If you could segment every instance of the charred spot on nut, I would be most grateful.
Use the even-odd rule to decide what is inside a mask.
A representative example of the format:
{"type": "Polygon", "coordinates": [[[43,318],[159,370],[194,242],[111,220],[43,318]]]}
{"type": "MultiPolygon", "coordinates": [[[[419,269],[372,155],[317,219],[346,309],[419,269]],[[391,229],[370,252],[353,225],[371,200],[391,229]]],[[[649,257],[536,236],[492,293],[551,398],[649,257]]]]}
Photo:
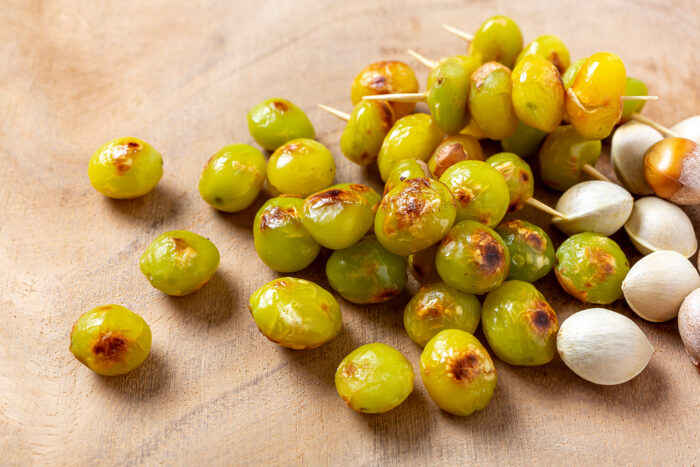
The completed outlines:
{"type": "Polygon", "coordinates": [[[357,365],[353,362],[349,361],[343,368],[342,372],[344,376],[351,378],[351,377],[355,376],[355,374],[358,369],[357,365]]]}
{"type": "Polygon", "coordinates": [[[446,372],[448,376],[456,382],[461,383],[468,383],[478,378],[482,371],[479,357],[474,352],[462,351],[449,356],[446,361],[446,372]]]}
{"type": "Polygon", "coordinates": [[[437,318],[444,314],[445,310],[442,302],[438,302],[440,301],[423,306],[419,306],[416,311],[416,316],[421,319],[437,318]]]}
{"type": "Polygon", "coordinates": [[[111,310],[113,307],[110,305],[106,305],[98,307],[98,310],[105,311],[111,310]]]}
{"type": "Polygon", "coordinates": [[[335,189],[329,189],[309,196],[304,203],[305,206],[309,206],[310,208],[315,209],[330,205],[341,203],[361,203],[363,204],[367,202],[365,198],[360,195],[349,190],[335,189]]]}
{"type": "Polygon", "coordinates": [[[376,90],[382,90],[386,87],[387,81],[385,76],[378,74],[374,76],[373,76],[369,84],[369,86],[375,89],[376,90]]]}
{"type": "Polygon", "coordinates": [[[528,313],[528,318],[530,326],[538,335],[545,337],[557,331],[558,327],[558,323],[555,312],[548,303],[542,300],[538,300],[533,304],[532,308],[528,313]]]}
{"type": "Polygon", "coordinates": [[[500,273],[505,266],[505,260],[504,247],[486,231],[480,230],[472,234],[470,238],[470,242],[474,247],[473,257],[478,266],[479,272],[486,276],[494,275],[500,273]]]}
{"type": "Polygon", "coordinates": [[[385,130],[387,131],[393,126],[394,120],[394,113],[390,105],[386,102],[380,101],[379,110],[380,114],[379,117],[385,130]]]}
{"type": "Polygon", "coordinates": [[[609,253],[602,248],[586,248],[586,255],[589,259],[589,263],[595,266],[596,270],[595,275],[600,281],[604,281],[611,274],[615,273],[617,266],[614,256],[609,253]]]}
{"type": "Polygon", "coordinates": [[[539,235],[537,232],[529,230],[524,236],[525,242],[534,248],[534,249],[542,251],[546,248],[546,239],[539,235]]]}
{"type": "Polygon", "coordinates": [[[466,204],[473,200],[475,197],[471,189],[463,186],[453,191],[453,195],[455,199],[461,204],[466,204]]]}
{"type": "Polygon", "coordinates": [[[276,100],[272,102],[273,107],[277,110],[281,112],[286,112],[290,110],[288,105],[285,102],[276,100]]]}
{"type": "Polygon", "coordinates": [[[556,51],[552,51],[551,58],[550,56],[551,61],[557,69],[561,70],[563,68],[561,59],[556,51]]]}
{"type": "Polygon", "coordinates": [[[387,288],[377,291],[373,296],[373,302],[383,302],[388,300],[398,295],[401,292],[395,288],[387,288]]]}
{"type": "Polygon", "coordinates": [[[570,278],[566,276],[566,269],[558,269],[558,263],[555,266],[555,276],[557,280],[563,289],[572,296],[577,299],[583,302],[586,302],[588,292],[584,290],[579,290],[570,278]]]}
{"type": "Polygon", "coordinates": [[[140,149],[141,147],[142,146],[138,143],[133,141],[131,141],[127,143],[127,145],[128,147],[133,150],[136,149],[140,149]]]}
{"type": "Polygon", "coordinates": [[[276,206],[266,210],[261,216],[260,221],[260,229],[263,231],[269,228],[281,225],[291,219],[298,217],[296,209],[292,207],[284,208],[276,207],[276,206]]]}
{"type": "Polygon", "coordinates": [[[529,182],[530,179],[528,173],[525,171],[520,171],[520,178],[523,183],[525,183],[529,182]]]}
{"type": "Polygon", "coordinates": [[[320,308],[325,312],[328,312],[329,310],[329,305],[327,303],[323,302],[320,304],[320,308]]]}
{"type": "Polygon", "coordinates": [[[92,347],[92,352],[97,356],[105,360],[120,360],[128,346],[128,342],[124,337],[108,332],[100,335],[92,347]]]}
{"type": "Polygon", "coordinates": [[[289,286],[290,284],[285,280],[283,278],[272,283],[272,287],[279,288],[285,288],[289,286]]]}
{"type": "Polygon", "coordinates": [[[496,61],[492,61],[486,63],[481,66],[473,73],[471,78],[475,85],[477,89],[483,86],[486,79],[494,72],[501,69],[505,70],[510,72],[508,68],[501,64],[496,61]]]}
{"type": "Polygon", "coordinates": [[[440,76],[436,81],[436,85],[439,86],[443,84],[445,80],[444,76],[440,76]]]}
{"type": "Polygon", "coordinates": [[[435,155],[435,159],[436,165],[434,171],[434,175],[439,178],[448,168],[457,163],[468,159],[464,146],[460,143],[456,142],[442,146],[435,155]]]}

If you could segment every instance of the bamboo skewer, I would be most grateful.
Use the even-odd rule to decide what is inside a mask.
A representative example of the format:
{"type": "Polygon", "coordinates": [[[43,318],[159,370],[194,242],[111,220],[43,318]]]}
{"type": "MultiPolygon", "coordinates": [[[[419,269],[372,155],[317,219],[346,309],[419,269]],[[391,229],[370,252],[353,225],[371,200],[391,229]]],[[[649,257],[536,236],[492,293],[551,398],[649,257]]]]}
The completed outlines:
{"type": "Polygon", "coordinates": [[[582,171],[594,178],[603,181],[612,182],[611,180],[599,171],[589,164],[584,164],[582,168],[582,171]]]}
{"type": "Polygon", "coordinates": [[[463,39],[468,42],[470,42],[474,39],[474,35],[471,34],[446,24],[443,24],[442,27],[446,30],[455,35],[463,39]]]}
{"type": "Polygon", "coordinates": [[[323,104],[318,104],[317,103],[318,107],[332,115],[333,115],[342,120],[347,121],[350,119],[350,114],[331,107],[327,106],[323,104]]]}
{"type": "Polygon", "coordinates": [[[547,205],[534,198],[530,198],[526,200],[526,204],[530,205],[530,206],[549,214],[553,216],[562,218],[566,220],[566,216],[547,205]]]}
{"type": "Polygon", "coordinates": [[[666,136],[675,137],[679,137],[680,135],[668,128],[642,115],[638,113],[633,113],[630,118],[647,125],[655,129],[666,136]]]}
{"type": "Polygon", "coordinates": [[[432,70],[438,66],[438,62],[434,60],[430,60],[417,52],[411,49],[407,49],[406,52],[419,62],[432,70]]]}

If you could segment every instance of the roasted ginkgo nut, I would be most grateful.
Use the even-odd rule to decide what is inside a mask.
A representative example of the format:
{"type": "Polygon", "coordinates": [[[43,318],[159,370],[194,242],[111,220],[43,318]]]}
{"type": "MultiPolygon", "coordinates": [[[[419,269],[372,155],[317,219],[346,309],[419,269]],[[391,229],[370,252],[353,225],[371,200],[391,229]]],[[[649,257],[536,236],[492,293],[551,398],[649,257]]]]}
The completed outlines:
{"type": "Polygon", "coordinates": [[[484,300],[482,314],[482,328],[490,347],[499,358],[507,363],[514,365],[534,366],[549,363],[556,353],[556,337],[558,329],[558,322],[556,314],[545,298],[533,285],[522,281],[513,280],[505,282],[497,288],[489,292],[484,300]]]}
{"type": "Polygon", "coordinates": [[[429,340],[439,332],[446,329],[459,329],[471,333],[477,329],[481,314],[481,305],[474,295],[461,292],[441,282],[437,282],[422,286],[405,307],[403,315],[404,326],[410,338],[420,346],[425,346],[429,340]]]}
{"type": "Polygon", "coordinates": [[[532,198],[534,191],[534,177],[531,169],[529,165],[517,155],[513,153],[502,152],[492,156],[485,161],[498,171],[503,177],[506,182],[509,193],[508,213],[512,213],[520,209],[524,206],[528,199],[532,198]]]}
{"type": "Polygon", "coordinates": [[[450,167],[459,162],[466,160],[484,160],[483,152],[479,141],[474,137],[462,134],[449,136],[442,141],[437,147],[428,161],[428,167],[433,176],[438,178],[450,167]]]}
{"type": "Polygon", "coordinates": [[[218,249],[211,241],[197,234],[183,230],[177,230],[164,233],[157,237],[146,249],[140,258],[140,268],[153,287],[169,295],[182,296],[195,292],[206,284],[214,275],[218,268],[220,257],[218,249]]]}
{"type": "Polygon", "coordinates": [[[560,74],[564,74],[570,64],[570,57],[569,52],[564,43],[557,36],[551,35],[544,35],[537,38],[531,42],[521,51],[516,60],[516,64],[523,59],[526,54],[536,54],[540,55],[552,63],[556,67],[560,74]]]}
{"type": "Polygon", "coordinates": [[[432,176],[426,163],[417,159],[405,159],[398,162],[391,171],[386,181],[383,194],[384,196],[388,193],[400,183],[407,179],[414,178],[431,178],[432,176]]]}
{"type": "Polygon", "coordinates": [[[394,123],[394,114],[390,105],[382,101],[368,101],[362,100],[355,107],[352,112],[340,139],[340,148],[345,157],[357,164],[364,166],[376,161],[384,139],[394,123]]]}
{"type": "Polygon", "coordinates": [[[497,61],[512,69],[516,58],[522,49],[523,43],[522,34],[516,23],[511,19],[505,16],[498,15],[490,18],[485,21],[474,34],[473,38],[469,44],[469,55],[478,57],[482,62],[497,61]]]}
{"type": "Polygon", "coordinates": [[[260,192],[265,182],[266,160],[262,153],[255,148],[246,144],[227,145],[210,158],[205,166],[200,178],[199,187],[200,194],[207,203],[216,209],[227,212],[235,212],[243,210],[251,205],[260,192]]]}
{"type": "Polygon", "coordinates": [[[601,153],[602,146],[600,140],[590,140],[579,135],[571,125],[563,125],[547,136],[539,151],[540,173],[542,181],[549,187],[557,190],[563,191],[584,180],[583,166],[587,164],[594,167],[601,153]]]}
{"type": "Polygon", "coordinates": [[[410,255],[408,259],[410,272],[414,279],[421,284],[428,284],[441,281],[441,279],[437,271],[435,263],[436,254],[440,243],[436,243],[435,245],[410,255]]]}
{"type": "Polygon", "coordinates": [[[444,135],[431,116],[426,114],[412,114],[398,119],[384,140],[377,159],[377,164],[382,180],[386,181],[391,171],[398,162],[407,159],[417,159],[425,162],[429,159],[442,140],[444,135]]]}
{"type": "Polygon", "coordinates": [[[93,187],[99,192],[108,197],[116,199],[127,199],[141,196],[151,191],[161,179],[163,171],[162,167],[163,163],[161,156],[152,146],[141,140],[131,137],[126,137],[113,140],[99,148],[90,159],[88,169],[88,176],[93,187]]]}
{"type": "Polygon", "coordinates": [[[295,349],[315,348],[335,338],[342,327],[342,316],[338,303],[330,293],[313,282],[290,277],[282,277],[266,283],[252,294],[249,301],[249,308],[256,324],[262,334],[270,340],[284,347],[295,349]]]}
{"type": "Polygon", "coordinates": [[[150,352],[152,338],[150,328],[142,317],[122,306],[113,304],[96,307],[92,310],[81,315],[73,326],[70,336],[70,350],[78,360],[97,374],[109,376],[128,373],[142,364],[150,352]]]}
{"type": "Polygon", "coordinates": [[[522,220],[509,220],[501,223],[495,229],[508,248],[510,259],[508,279],[529,282],[534,282],[547,275],[554,265],[555,251],[552,241],[545,231],[538,226],[522,220]]]}
{"type": "MultiPolygon", "coordinates": [[[[364,96],[369,95],[403,93],[414,93],[418,91],[419,84],[411,67],[404,62],[396,61],[382,61],[368,65],[353,79],[351,90],[351,98],[353,105],[358,104],[364,96]]],[[[396,119],[403,117],[412,113],[415,107],[415,102],[390,102],[396,119]]]]}
{"type": "Polygon", "coordinates": [[[413,389],[415,375],[411,363],[399,352],[390,346],[380,343],[373,343],[361,346],[346,356],[339,365],[335,374],[335,383],[338,393],[348,406],[357,412],[368,413],[382,413],[392,409],[400,404],[409,396],[413,389]]]}
{"type": "Polygon", "coordinates": [[[304,111],[288,100],[280,98],[270,98],[259,103],[250,110],[247,115],[248,128],[251,135],[259,145],[270,151],[274,151],[284,144],[295,139],[304,138],[314,139],[315,135],[314,128],[304,111]]]}
{"type": "Polygon", "coordinates": [[[519,122],[514,110],[511,96],[512,90],[511,70],[498,62],[492,61],[484,64],[475,71],[471,77],[469,96],[469,110],[472,116],[476,121],[479,128],[485,137],[495,140],[501,140],[513,135],[519,126],[519,122]]]}
{"type": "Polygon", "coordinates": [[[684,138],[672,137],[663,139],[649,148],[644,157],[644,173],[647,183],[658,196],[678,204],[700,204],[700,145],[691,140],[684,138]]]}
{"type": "Polygon", "coordinates": [[[302,138],[290,141],[279,147],[269,158],[267,168],[267,182],[273,194],[295,194],[303,196],[307,196],[331,185],[334,179],[336,167],[333,157],[328,149],[322,144],[314,140],[302,138]]]}
{"type": "Polygon", "coordinates": [[[513,107],[518,118],[522,123],[545,132],[552,132],[558,127],[564,115],[565,109],[565,91],[557,68],[545,58],[537,54],[529,54],[524,56],[512,71],[512,80],[513,84],[512,93],[513,107]]]}
{"type": "Polygon", "coordinates": [[[319,244],[304,227],[301,219],[304,199],[294,195],[282,195],[282,196],[270,199],[260,208],[255,217],[253,226],[254,246],[259,257],[267,266],[276,271],[285,273],[299,271],[310,265],[317,256],[321,248],[319,244]]]}
{"type": "Polygon", "coordinates": [[[431,73],[431,84],[426,95],[426,101],[437,126],[447,134],[454,134],[466,127],[470,120],[469,101],[470,97],[469,92],[470,70],[465,69],[459,61],[453,60],[444,60],[431,73]]]}
{"type": "Polygon", "coordinates": [[[443,410],[455,415],[464,416],[485,408],[492,398],[498,380],[496,369],[490,356],[481,343],[472,334],[456,329],[448,329],[440,332],[427,343],[420,357],[420,370],[423,383],[431,399],[443,410]]]}
{"type": "Polygon", "coordinates": [[[534,154],[536,154],[542,142],[547,135],[544,131],[528,126],[520,122],[516,131],[508,138],[501,140],[502,151],[514,153],[522,158],[526,158],[534,154]]]}

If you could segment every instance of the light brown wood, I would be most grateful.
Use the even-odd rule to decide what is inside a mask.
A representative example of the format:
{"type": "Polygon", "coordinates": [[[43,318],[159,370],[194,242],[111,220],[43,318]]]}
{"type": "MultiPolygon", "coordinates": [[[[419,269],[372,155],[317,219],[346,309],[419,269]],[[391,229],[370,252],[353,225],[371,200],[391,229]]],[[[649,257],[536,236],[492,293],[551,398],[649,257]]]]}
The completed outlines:
{"type": "MultiPolygon", "coordinates": [[[[3,215],[0,224],[0,337],[0,463],[12,465],[223,464],[371,465],[700,464],[700,375],[684,353],[675,321],[655,325],[640,320],[620,301],[609,307],[633,318],[656,348],[648,369],[626,385],[605,388],[585,382],[569,371],[558,357],[549,365],[533,368],[512,367],[495,359],[500,378],[493,401],[484,411],[463,419],[443,413],[430,401],[417,375],[415,392],[396,410],[377,416],[360,415],[346,408],[334,389],[333,374],[340,360],[360,344],[381,341],[402,351],[418,369],[419,350],[402,329],[402,309],[411,295],[407,292],[385,306],[360,307],[341,300],[345,328],[335,340],[313,351],[288,351],[268,342],[257,330],[246,307],[249,294],[276,275],[256,257],[251,232],[252,219],[264,198],[239,214],[219,214],[203,202],[196,190],[200,172],[209,156],[228,143],[253,142],[246,127],[246,111],[265,97],[287,97],[307,111],[319,138],[336,155],[338,181],[365,182],[382,191],[376,170],[356,166],[342,158],[338,143],[344,124],[328,117],[315,105],[319,102],[348,110],[351,79],[368,63],[388,59],[405,60],[405,48],[418,46],[430,57],[465,53],[465,44],[439,28],[446,21],[472,32],[491,14],[508,14],[520,24],[526,42],[546,33],[563,38],[574,59],[607,49],[622,56],[629,74],[642,79],[662,100],[644,109],[644,115],[670,124],[698,113],[700,97],[696,80],[700,37],[696,1],[426,2],[422,0],[337,2],[167,1],[5,0],[0,33],[0,191],[3,215]],[[70,327],[81,313],[104,303],[121,303],[145,317],[153,332],[153,352],[142,367],[123,377],[99,377],[77,362],[68,351],[70,327]],[[222,253],[219,274],[197,294],[182,298],[167,297],[152,288],[137,268],[140,253],[157,234],[180,227],[210,237],[222,253]],[[165,157],[164,177],[153,193],[133,201],[112,201],[94,192],[87,179],[87,161],[94,150],[106,141],[129,134],[151,142],[165,157]]],[[[537,283],[563,320],[585,306],[565,295],[552,275],[537,283]]],[[[515,214],[546,228],[557,245],[565,238],[549,225],[549,215],[528,208],[515,214]]],[[[328,286],[323,270],[327,252],[300,276],[328,286]]],[[[640,258],[622,232],[613,235],[633,262],[640,258]]],[[[538,185],[537,199],[554,206],[557,194],[538,185]]],[[[597,167],[610,178],[614,177],[606,154],[597,167]]],[[[687,207],[695,225],[700,228],[700,209],[687,207]]],[[[422,85],[429,70],[416,67],[422,85]]],[[[498,145],[484,143],[487,154],[498,150],[498,145]]]]}
{"type": "Polygon", "coordinates": [[[609,181],[612,181],[604,174],[591,165],[589,164],[584,164],[582,167],[582,171],[589,175],[590,176],[598,180],[611,182],[609,181]]]}
{"type": "Polygon", "coordinates": [[[668,128],[652,120],[645,116],[638,113],[633,113],[630,118],[650,126],[666,136],[675,137],[679,137],[680,135],[668,128]]]}
{"type": "Polygon", "coordinates": [[[558,217],[566,219],[566,216],[559,212],[542,202],[534,198],[528,198],[525,202],[530,206],[552,216],[558,217]]]}
{"type": "Polygon", "coordinates": [[[423,92],[424,93],[405,93],[389,94],[367,95],[362,98],[365,100],[384,100],[394,102],[425,102],[427,98],[427,93],[423,92]]]}

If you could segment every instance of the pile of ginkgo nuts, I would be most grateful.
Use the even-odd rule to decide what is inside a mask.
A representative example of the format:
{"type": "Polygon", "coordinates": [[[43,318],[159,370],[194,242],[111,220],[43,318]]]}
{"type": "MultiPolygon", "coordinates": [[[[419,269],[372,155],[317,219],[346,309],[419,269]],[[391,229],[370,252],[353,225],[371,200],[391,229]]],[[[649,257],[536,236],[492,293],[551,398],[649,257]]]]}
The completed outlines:
{"type": "MultiPolygon", "coordinates": [[[[630,308],[645,321],[662,322],[677,318],[681,337],[694,365],[700,360],[700,274],[688,259],[698,250],[694,227],[680,205],[700,204],[700,115],[682,121],[669,129],[639,114],[647,100],[654,100],[641,80],[628,77],[622,61],[615,53],[599,52],[571,63],[568,50],[558,37],[542,35],[523,48],[521,31],[510,18],[495,15],[471,35],[449,26],[444,27],[469,41],[468,53],[435,60],[408,51],[418,62],[430,68],[426,91],[421,93],[413,70],[400,60],[370,64],[352,81],[352,113],[319,106],[347,122],[339,146],[350,161],[363,166],[376,162],[385,188],[382,196],[366,185],[335,182],[335,162],[328,148],[314,140],[316,131],[303,111],[286,99],[265,99],[248,113],[249,131],[258,144],[271,152],[268,161],[261,151],[245,143],[226,146],[207,160],[198,186],[202,199],[219,211],[234,212],[248,208],[264,189],[272,195],[256,213],[253,228],[255,249],[264,264],[280,273],[295,273],[311,265],[323,247],[332,250],[325,268],[330,287],[348,302],[369,305],[390,301],[405,289],[409,271],[422,286],[405,307],[403,319],[407,335],[421,347],[420,374],[428,394],[443,411],[465,416],[488,405],[497,382],[497,372],[489,352],[473,334],[480,323],[491,353],[510,365],[535,366],[549,363],[557,351],[566,365],[580,377],[603,386],[625,383],[644,370],[654,350],[642,331],[630,318],[601,307],[576,312],[561,324],[544,295],[533,284],[553,270],[561,287],[576,300],[597,306],[611,304],[623,296],[630,308]],[[569,237],[556,248],[545,230],[527,221],[503,218],[527,205],[551,215],[553,224],[569,237]],[[541,183],[563,193],[554,207],[533,198],[535,178],[525,159],[538,153],[541,183]],[[614,183],[595,168],[603,140],[612,134],[611,159],[620,184],[614,183]],[[631,267],[623,251],[610,236],[623,227],[643,258],[631,267]],[[481,139],[499,140],[503,151],[484,160],[481,139]],[[426,102],[431,114],[414,113],[416,102],[426,102]]],[[[282,276],[261,286],[248,301],[253,319],[263,335],[280,346],[295,349],[317,348],[338,335],[343,321],[335,295],[311,281],[282,276]]],[[[139,366],[149,354],[152,333],[143,318],[119,305],[105,305],[81,315],[71,331],[71,350],[77,359],[100,375],[121,375],[139,366]]],[[[379,342],[358,347],[341,361],[334,376],[338,393],[351,409],[369,413],[386,412],[403,402],[414,389],[414,367],[399,351],[379,342]]],[[[140,269],[155,289],[179,297],[197,291],[218,271],[219,251],[207,238],[179,229],[159,235],[141,255],[140,269]]],[[[135,138],[120,138],[98,149],[89,162],[89,177],[94,189],[111,198],[135,198],[152,190],[162,176],[162,157],[151,145],[135,138]]]]}

